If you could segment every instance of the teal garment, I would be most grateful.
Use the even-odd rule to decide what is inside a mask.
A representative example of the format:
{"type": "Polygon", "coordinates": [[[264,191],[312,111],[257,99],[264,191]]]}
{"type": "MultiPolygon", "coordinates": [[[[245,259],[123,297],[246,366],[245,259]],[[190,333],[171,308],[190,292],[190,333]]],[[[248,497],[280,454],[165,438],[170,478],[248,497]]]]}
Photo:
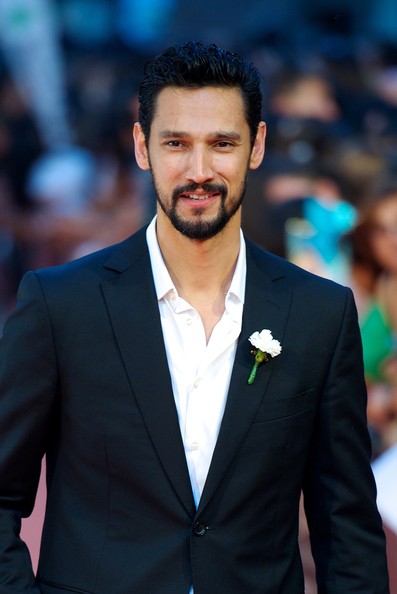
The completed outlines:
{"type": "Polygon", "coordinates": [[[377,302],[373,301],[365,317],[362,321],[360,325],[363,347],[364,367],[366,376],[369,381],[385,381],[382,369],[383,362],[392,354],[393,348],[393,335],[392,330],[381,308],[377,302]]]}
{"type": "Polygon", "coordinates": [[[354,225],[356,221],[356,211],[354,207],[345,201],[339,200],[329,204],[324,204],[321,200],[313,198],[307,198],[304,203],[304,217],[312,226],[315,232],[312,238],[312,245],[325,263],[329,264],[337,258],[340,252],[340,240],[341,236],[351,229],[354,225]]]}

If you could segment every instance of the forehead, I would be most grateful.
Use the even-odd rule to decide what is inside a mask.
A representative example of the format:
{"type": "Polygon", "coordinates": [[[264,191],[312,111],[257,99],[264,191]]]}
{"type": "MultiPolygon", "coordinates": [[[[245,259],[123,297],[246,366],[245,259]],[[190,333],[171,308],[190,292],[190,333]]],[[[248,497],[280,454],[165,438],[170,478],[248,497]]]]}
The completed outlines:
{"type": "Polygon", "coordinates": [[[162,128],[187,132],[215,128],[220,130],[233,129],[248,129],[242,93],[239,88],[210,86],[201,88],[192,88],[166,87],[157,96],[151,129],[161,131],[162,128]]]}

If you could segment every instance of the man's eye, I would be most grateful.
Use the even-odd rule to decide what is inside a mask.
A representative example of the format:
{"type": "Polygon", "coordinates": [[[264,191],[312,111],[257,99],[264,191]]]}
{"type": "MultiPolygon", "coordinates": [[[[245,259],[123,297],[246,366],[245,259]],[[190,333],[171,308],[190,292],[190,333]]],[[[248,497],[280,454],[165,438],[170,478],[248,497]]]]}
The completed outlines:
{"type": "Polygon", "coordinates": [[[232,146],[232,143],[227,141],[219,141],[216,146],[220,147],[221,148],[228,148],[232,146]]]}
{"type": "Polygon", "coordinates": [[[172,140],[167,142],[167,146],[174,147],[178,148],[182,146],[182,143],[180,141],[172,140]]]}

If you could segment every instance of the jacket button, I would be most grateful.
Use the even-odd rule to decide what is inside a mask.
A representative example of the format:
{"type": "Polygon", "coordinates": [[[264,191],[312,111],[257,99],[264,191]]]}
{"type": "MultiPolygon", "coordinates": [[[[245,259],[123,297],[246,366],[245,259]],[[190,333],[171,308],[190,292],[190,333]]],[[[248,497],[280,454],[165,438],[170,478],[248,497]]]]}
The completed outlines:
{"type": "Polygon", "coordinates": [[[206,530],[205,526],[201,523],[200,522],[196,522],[193,527],[193,531],[196,536],[204,536],[206,530]]]}

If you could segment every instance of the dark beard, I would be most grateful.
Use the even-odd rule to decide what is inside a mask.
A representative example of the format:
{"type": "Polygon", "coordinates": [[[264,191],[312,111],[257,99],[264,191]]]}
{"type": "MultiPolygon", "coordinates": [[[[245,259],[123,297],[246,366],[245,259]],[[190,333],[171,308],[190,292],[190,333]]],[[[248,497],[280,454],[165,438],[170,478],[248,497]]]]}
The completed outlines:
{"type": "Polygon", "coordinates": [[[221,232],[240,208],[242,204],[246,189],[246,179],[237,200],[231,206],[231,210],[227,210],[225,206],[227,195],[227,191],[224,185],[207,183],[201,184],[192,183],[175,189],[172,196],[172,204],[171,209],[167,211],[166,207],[160,197],[156,184],[154,177],[153,180],[154,187],[159,205],[171,222],[175,229],[190,239],[201,240],[209,239],[221,232]],[[221,194],[221,203],[217,216],[211,220],[207,221],[201,219],[201,209],[196,210],[196,220],[186,221],[179,216],[177,212],[177,205],[179,197],[182,193],[186,193],[193,192],[199,188],[206,192],[216,192],[221,194]]]}

